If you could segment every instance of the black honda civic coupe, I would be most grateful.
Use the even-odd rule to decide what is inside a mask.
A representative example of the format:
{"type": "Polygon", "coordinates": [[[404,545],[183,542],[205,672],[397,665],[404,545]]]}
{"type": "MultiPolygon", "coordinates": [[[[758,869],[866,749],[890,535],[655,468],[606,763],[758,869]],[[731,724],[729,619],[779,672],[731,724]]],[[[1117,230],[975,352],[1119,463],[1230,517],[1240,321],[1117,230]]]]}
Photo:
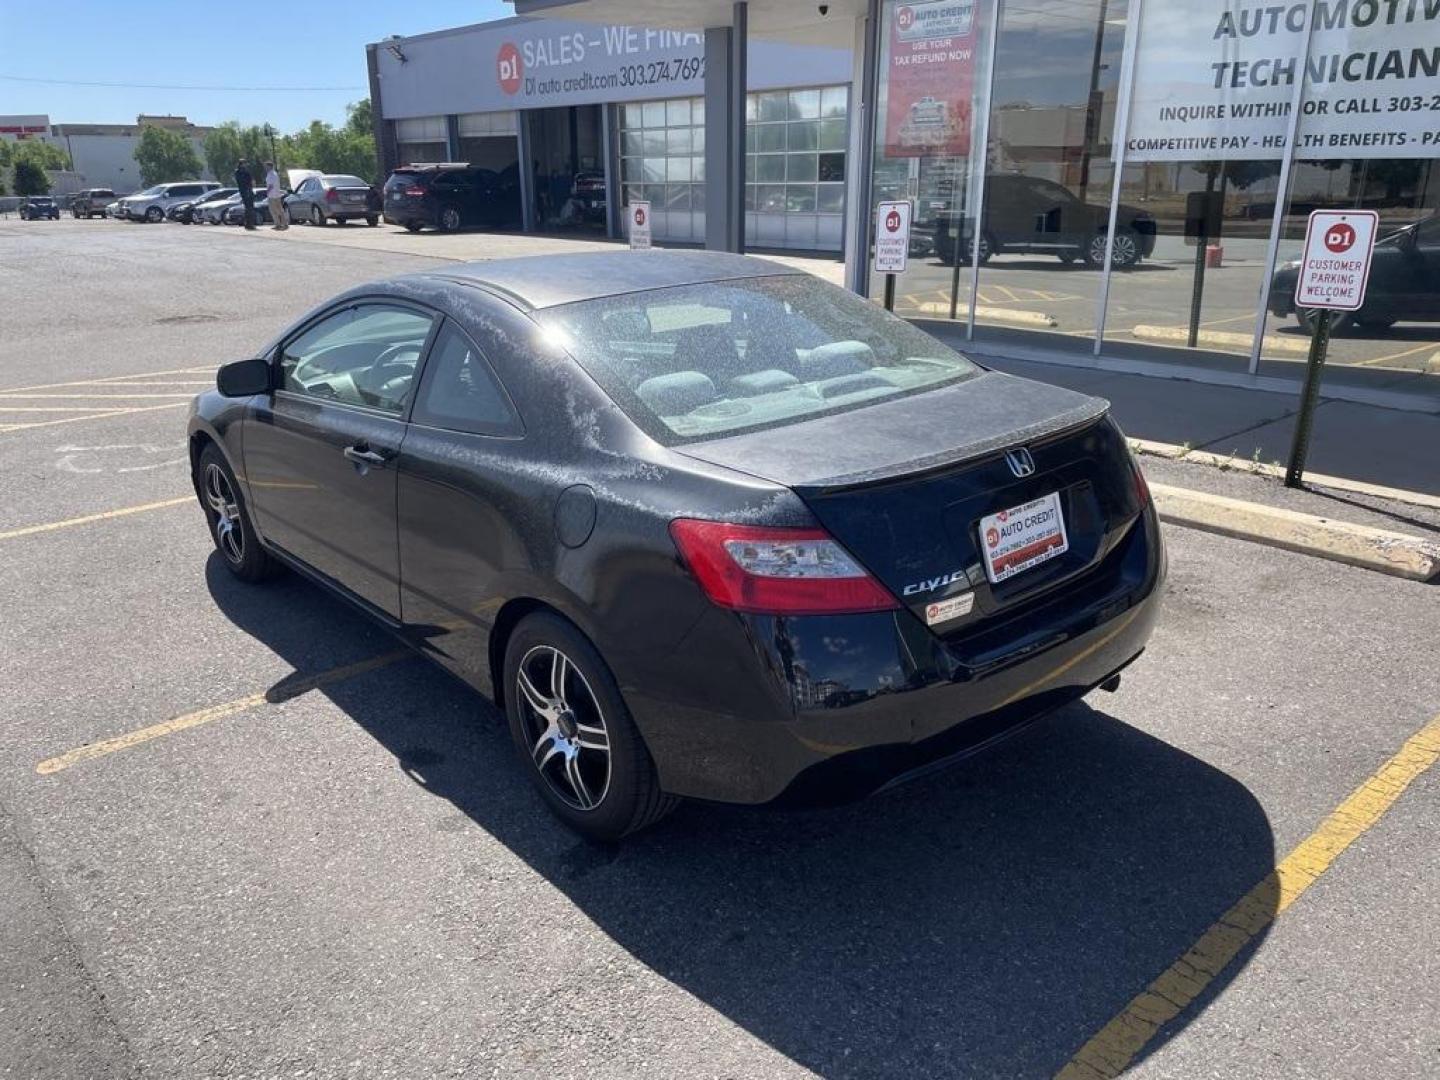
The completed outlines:
{"type": "Polygon", "coordinates": [[[227,364],[194,404],[188,430],[194,485],[220,556],[237,577],[255,582],[286,566],[334,590],[502,706],[525,766],[550,809],[583,835],[613,840],[657,820],[682,797],[743,803],[824,802],[864,795],[959,758],[1097,687],[1112,688],[1152,634],[1166,562],[1146,483],[1104,401],[987,370],[857,295],[769,261],[716,253],[618,252],[455,265],[354,288],[314,310],[249,359],[227,364]]]}

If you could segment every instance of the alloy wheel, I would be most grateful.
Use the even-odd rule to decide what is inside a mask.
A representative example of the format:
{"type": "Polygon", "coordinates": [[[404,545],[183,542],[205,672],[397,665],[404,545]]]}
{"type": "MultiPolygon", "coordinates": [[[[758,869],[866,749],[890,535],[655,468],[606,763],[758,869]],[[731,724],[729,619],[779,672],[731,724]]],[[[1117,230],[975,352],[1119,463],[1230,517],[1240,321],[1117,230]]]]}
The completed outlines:
{"type": "Polygon", "coordinates": [[[570,807],[584,811],[594,810],[606,798],[611,778],[610,738],[601,707],[585,676],[563,652],[551,645],[538,645],[530,649],[520,661],[516,678],[517,701],[534,765],[554,794],[570,807]]]}
{"type": "Polygon", "coordinates": [[[212,462],[207,465],[203,483],[204,500],[212,518],[212,524],[217,546],[231,563],[238,565],[244,560],[244,534],[240,519],[240,510],[229,479],[219,465],[212,462]]]}
{"type": "Polygon", "coordinates": [[[446,231],[455,231],[459,229],[461,223],[459,211],[452,207],[444,210],[441,216],[441,222],[442,228],[446,231]]]}
{"type": "MultiPolygon", "coordinates": [[[[1127,233],[1117,232],[1114,238],[1112,260],[1112,267],[1128,267],[1138,261],[1138,249],[1134,237],[1127,233]]],[[[1105,256],[1106,238],[1103,234],[1092,238],[1089,261],[1096,266],[1103,266],[1105,256]]]]}

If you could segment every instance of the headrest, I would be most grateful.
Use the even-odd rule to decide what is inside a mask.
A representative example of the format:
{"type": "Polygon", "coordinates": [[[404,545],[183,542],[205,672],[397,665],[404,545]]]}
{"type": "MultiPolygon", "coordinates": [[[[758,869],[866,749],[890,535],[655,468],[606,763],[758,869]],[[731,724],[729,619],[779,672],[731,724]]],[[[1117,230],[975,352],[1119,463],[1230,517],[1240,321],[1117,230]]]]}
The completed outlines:
{"type": "Polygon", "coordinates": [[[683,371],[650,378],[640,383],[635,392],[643,403],[660,416],[672,416],[687,413],[699,406],[717,399],[718,395],[714,383],[709,377],[698,371],[683,371]]]}
{"type": "Polygon", "coordinates": [[[867,372],[876,365],[872,347],[860,341],[848,340],[830,343],[806,350],[798,350],[797,357],[800,368],[807,379],[822,379],[867,372]]]}

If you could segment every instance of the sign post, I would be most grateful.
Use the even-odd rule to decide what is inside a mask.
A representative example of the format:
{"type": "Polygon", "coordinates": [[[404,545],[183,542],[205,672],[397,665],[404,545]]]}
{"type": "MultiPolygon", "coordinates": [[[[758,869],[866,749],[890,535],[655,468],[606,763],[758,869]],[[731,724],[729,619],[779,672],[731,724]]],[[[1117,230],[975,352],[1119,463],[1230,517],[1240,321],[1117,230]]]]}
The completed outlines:
{"type": "Polygon", "coordinates": [[[629,225],[628,229],[629,245],[631,250],[647,250],[651,248],[651,204],[647,201],[633,201],[628,206],[629,225]]]}
{"type": "Polygon", "coordinates": [[[876,271],[885,274],[884,297],[885,310],[894,311],[895,274],[903,273],[907,269],[912,205],[910,200],[882,201],[877,204],[875,228],[875,252],[874,267],[876,271]]]}
{"type": "Polygon", "coordinates": [[[1296,283],[1295,300],[1296,308],[1314,311],[1312,335],[1305,380],[1284,485],[1295,489],[1301,486],[1323,365],[1329,343],[1332,311],[1355,311],[1363,306],[1379,215],[1374,211],[1316,211],[1311,212],[1307,224],[1303,260],[1296,283]]]}

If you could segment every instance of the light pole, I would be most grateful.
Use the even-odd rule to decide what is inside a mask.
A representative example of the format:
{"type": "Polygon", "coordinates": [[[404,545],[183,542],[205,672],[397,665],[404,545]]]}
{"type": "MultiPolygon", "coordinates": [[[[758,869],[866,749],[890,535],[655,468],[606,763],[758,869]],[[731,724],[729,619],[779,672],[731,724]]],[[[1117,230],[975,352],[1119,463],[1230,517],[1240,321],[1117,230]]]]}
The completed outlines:
{"type": "Polygon", "coordinates": [[[275,141],[276,133],[275,129],[267,122],[263,128],[263,133],[269,140],[271,148],[271,159],[278,171],[279,164],[276,154],[276,145],[275,141]]]}

